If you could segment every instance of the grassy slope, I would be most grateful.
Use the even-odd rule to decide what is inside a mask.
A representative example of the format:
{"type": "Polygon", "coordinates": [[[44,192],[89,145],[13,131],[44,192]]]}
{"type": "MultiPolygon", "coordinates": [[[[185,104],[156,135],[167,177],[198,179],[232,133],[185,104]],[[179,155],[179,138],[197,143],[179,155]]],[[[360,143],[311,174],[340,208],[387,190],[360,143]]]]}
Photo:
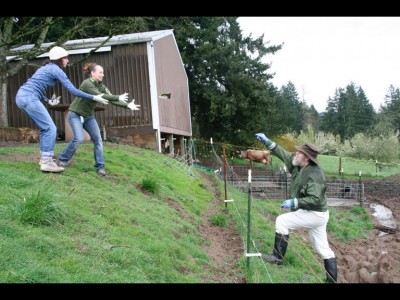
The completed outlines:
{"type": "MultiPolygon", "coordinates": [[[[61,174],[43,174],[36,161],[24,162],[0,161],[0,180],[3,184],[0,196],[0,245],[1,249],[0,270],[0,282],[81,283],[182,283],[206,282],[212,277],[208,266],[213,264],[202,249],[202,244],[206,243],[198,232],[198,226],[201,222],[201,215],[208,207],[215,195],[215,185],[202,179],[199,171],[193,170],[198,180],[172,167],[168,162],[175,163],[172,159],[150,150],[129,146],[105,143],[105,157],[108,176],[100,177],[94,172],[92,144],[81,145],[74,158],[75,164],[61,174]],[[23,222],[21,207],[35,197],[47,199],[63,213],[60,218],[45,225],[23,222]],[[144,182],[153,184],[155,195],[141,188],[144,182]]],[[[252,258],[250,271],[247,271],[245,256],[239,262],[249,282],[319,282],[324,275],[321,271],[321,263],[312,251],[309,243],[304,243],[299,235],[292,234],[291,243],[296,251],[288,251],[286,267],[266,266],[260,259],[252,258]],[[304,264],[301,255],[308,263],[304,264]]],[[[259,201],[253,198],[252,211],[251,239],[257,249],[251,248],[252,252],[270,252],[273,246],[274,224],[271,218],[280,214],[279,201],[259,201]]],[[[234,203],[229,204],[228,208],[246,246],[248,194],[229,187],[227,199],[235,199],[234,203]]],[[[350,230],[344,226],[353,223],[358,230],[365,225],[353,221],[354,215],[346,216],[337,214],[340,223],[333,220],[327,228],[334,228],[336,233],[350,230]]],[[[38,152],[37,145],[0,149],[0,155],[34,154],[38,152]]],[[[56,154],[62,149],[65,144],[56,144],[56,154]]],[[[223,190],[220,183],[217,189],[223,190]]],[[[51,211],[44,214],[51,216],[51,211]]]]}
{"type": "MultiPolygon", "coordinates": [[[[201,221],[200,215],[213,199],[212,194],[203,183],[165,164],[170,158],[152,151],[135,147],[112,144],[105,144],[105,157],[108,176],[100,177],[94,172],[92,144],[83,144],[76,154],[74,165],[61,174],[43,174],[36,161],[24,162],[0,161],[0,179],[2,186],[0,197],[0,241],[1,253],[0,282],[136,282],[201,282],[208,269],[203,266],[211,263],[199,246],[204,242],[196,229],[201,221]],[[36,196],[38,192],[49,198],[64,212],[63,220],[50,226],[23,224],[18,209],[25,200],[36,196]],[[156,194],[140,189],[144,180],[153,183],[160,190],[156,194]]],[[[0,154],[38,153],[37,145],[25,147],[3,148],[0,154]]],[[[57,154],[65,144],[56,144],[57,154]]]]}

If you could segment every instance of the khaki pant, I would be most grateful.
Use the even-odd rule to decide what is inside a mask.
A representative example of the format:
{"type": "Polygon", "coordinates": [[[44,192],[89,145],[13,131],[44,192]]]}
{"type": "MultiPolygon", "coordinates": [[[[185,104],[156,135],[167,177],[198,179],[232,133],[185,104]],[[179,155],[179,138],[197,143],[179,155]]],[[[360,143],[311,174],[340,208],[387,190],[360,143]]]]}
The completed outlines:
{"type": "Polygon", "coordinates": [[[316,251],[323,259],[328,259],[336,257],[329,245],[327,235],[326,228],[329,218],[329,209],[325,212],[309,211],[300,209],[293,212],[289,212],[278,216],[276,220],[276,232],[285,235],[289,235],[289,229],[293,229],[291,230],[302,228],[307,229],[309,235],[313,246],[316,251]]]}

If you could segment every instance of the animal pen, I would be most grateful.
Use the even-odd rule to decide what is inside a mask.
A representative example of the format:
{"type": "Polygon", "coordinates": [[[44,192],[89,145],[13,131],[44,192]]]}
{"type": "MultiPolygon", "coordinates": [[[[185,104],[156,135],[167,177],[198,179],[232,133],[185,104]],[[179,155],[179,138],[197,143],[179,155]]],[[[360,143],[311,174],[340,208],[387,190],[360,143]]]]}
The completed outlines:
{"type": "MultiPolygon", "coordinates": [[[[252,167],[252,174],[251,191],[258,199],[279,200],[289,198],[289,188],[291,180],[291,175],[284,167],[277,170],[272,170],[265,167],[252,167]]],[[[328,205],[337,206],[353,206],[358,204],[364,207],[364,184],[361,179],[361,173],[358,180],[332,179],[326,179],[327,187],[326,194],[328,205]]],[[[219,176],[224,183],[247,192],[248,186],[247,178],[250,166],[234,166],[229,164],[226,158],[225,148],[222,149],[222,155],[218,155],[211,141],[209,150],[208,163],[213,171],[219,176]]],[[[196,155],[193,156],[197,162],[196,155]]]]}

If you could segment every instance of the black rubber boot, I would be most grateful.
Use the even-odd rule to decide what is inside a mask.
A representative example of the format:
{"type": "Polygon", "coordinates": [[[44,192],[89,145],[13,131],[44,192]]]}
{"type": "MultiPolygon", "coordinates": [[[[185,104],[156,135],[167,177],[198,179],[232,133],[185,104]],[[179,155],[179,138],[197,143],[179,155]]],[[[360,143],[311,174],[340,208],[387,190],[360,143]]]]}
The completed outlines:
{"type": "Polygon", "coordinates": [[[272,255],[267,255],[263,254],[262,257],[265,261],[274,264],[282,265],[283,263],[284,255],[285,255],[288,243],[289,235],[284,235],[277,233],[276,232],[275,238],[274,249],[272,255]]]}
{"type": "Polygon", "coordinates": [[[327,275],[325,282],[328,283],[336,283],[337,281],[337,259],[335,258],[332,258],[328,259],[324,259],[324,266],[327,273],[326,275],[327,275]]]}

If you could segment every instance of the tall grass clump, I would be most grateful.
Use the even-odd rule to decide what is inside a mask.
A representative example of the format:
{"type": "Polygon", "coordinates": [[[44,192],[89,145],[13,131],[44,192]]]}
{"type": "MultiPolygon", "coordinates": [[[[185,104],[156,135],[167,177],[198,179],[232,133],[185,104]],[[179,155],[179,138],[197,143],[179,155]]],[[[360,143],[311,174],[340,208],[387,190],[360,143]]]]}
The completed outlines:
{"type": "Polygon", "coordinates": [[[227,228],[228,226],[228,220],[226,216],[221,214],[217,214],[210,217],[210,221],[212,225],[224,228],[227,228]]]}
{"type": "Polygon", "coordinates": [[[43,189],[38,189],[30,195],[25,198],[25,196],[22,201],[17,201],[13,204],[12,213],[13,217],[18,221],[23,224],[29,224],[35,226],[41,226],[39,225],[49,226],[57,224],[63,224],[65,216],[64,209],[61,203],[57,201],[57,197],[49,190],[43,189]]]}
{"type": "Polygon", "coordinates": [[[154,195],[158,194],[159,190],[160,192],[160,187],[156,179],[148,177],[145,177],[142,182],[142,189],[148,191],[154,195]]]}

